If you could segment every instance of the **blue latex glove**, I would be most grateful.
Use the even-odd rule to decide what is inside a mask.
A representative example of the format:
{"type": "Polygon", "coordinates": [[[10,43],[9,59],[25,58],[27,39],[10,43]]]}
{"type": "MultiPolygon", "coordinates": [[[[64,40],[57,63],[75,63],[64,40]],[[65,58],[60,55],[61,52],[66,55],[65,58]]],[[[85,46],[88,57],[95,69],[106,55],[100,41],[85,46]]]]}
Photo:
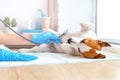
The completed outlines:
{"type": "Polygon", "coordinates": [[[61,41],[61,39],[55,34],[51,32],[44,32],[43,30],[43,32],[36,34],[32,34],[32,42],[34,42],[40,44],[44,44],[42,43],[49,44],[52,42],[57,43],[55,44],[59,44],[61,41]]]}
{"type": "Polygon", "coordinates": [[[0,61],[29,61],[34,60],[39,58],[36,56],[24,54],[17,52],[16,52],[9,50],[0,49],[0,61]]]}

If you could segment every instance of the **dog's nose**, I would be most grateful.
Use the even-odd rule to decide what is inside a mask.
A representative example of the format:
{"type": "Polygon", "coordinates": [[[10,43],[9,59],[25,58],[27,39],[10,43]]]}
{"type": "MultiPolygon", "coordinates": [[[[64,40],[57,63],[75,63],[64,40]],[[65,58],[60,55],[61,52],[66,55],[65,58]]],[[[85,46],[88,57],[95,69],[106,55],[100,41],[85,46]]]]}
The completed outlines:
{"type": "Polygon", "coordinates": [[[67,44],[68,42],[69,44],[72,42],[72,38],[70,38],[67,40],[67,44]]]}

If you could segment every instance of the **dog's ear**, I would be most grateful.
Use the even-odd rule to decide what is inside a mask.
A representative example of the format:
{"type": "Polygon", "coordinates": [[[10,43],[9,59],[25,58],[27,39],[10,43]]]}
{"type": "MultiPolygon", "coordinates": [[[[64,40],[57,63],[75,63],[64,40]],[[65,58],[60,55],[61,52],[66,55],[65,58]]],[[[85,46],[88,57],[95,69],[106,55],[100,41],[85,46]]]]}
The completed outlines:
{"type": "Polygon", "coordinates": [[[111,47],[110,43],[104,41],[98,40],[97,39],[98,44],[102,47],[111,47]]]}
{"type": "Polygon", "coordinates": [[[104,47],[111,47],[111,45],[107,42],[102,42],[104,43],[104,47]]]}

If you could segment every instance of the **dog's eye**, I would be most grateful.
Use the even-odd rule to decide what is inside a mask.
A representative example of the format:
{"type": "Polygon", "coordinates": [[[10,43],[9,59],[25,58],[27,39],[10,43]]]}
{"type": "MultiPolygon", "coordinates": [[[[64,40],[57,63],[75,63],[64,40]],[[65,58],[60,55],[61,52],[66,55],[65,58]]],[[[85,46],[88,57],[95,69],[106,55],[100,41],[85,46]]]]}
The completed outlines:
{"type": "Polygon", "coordinates": [[[85,40],[87,39],[83,39],[80,43],[85,43],[85,40]]]}

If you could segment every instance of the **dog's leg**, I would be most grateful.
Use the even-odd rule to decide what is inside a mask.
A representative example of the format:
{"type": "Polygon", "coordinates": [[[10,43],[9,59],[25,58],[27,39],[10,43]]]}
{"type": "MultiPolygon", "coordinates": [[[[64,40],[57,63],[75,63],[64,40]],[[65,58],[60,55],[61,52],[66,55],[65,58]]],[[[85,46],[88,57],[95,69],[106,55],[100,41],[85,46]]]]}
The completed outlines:
{"type": "Polygon", "coordinates": [[[45,44],[41,44],[40,46],[36,46],[30,49],[20,49],[17,51],[22,52],[28,52],[26,53],[31,52],[51,52],[49,45],[45,44]]]}
{"type": "Polygon", "coordinates": [[[35,47],[27,49],[23,48],[18,50],[18,52],[21,52],[25,53],[28,52],[26,53],[31,52],[37,52],[39,50],[39,46],[35,46],[35,47]]]}

